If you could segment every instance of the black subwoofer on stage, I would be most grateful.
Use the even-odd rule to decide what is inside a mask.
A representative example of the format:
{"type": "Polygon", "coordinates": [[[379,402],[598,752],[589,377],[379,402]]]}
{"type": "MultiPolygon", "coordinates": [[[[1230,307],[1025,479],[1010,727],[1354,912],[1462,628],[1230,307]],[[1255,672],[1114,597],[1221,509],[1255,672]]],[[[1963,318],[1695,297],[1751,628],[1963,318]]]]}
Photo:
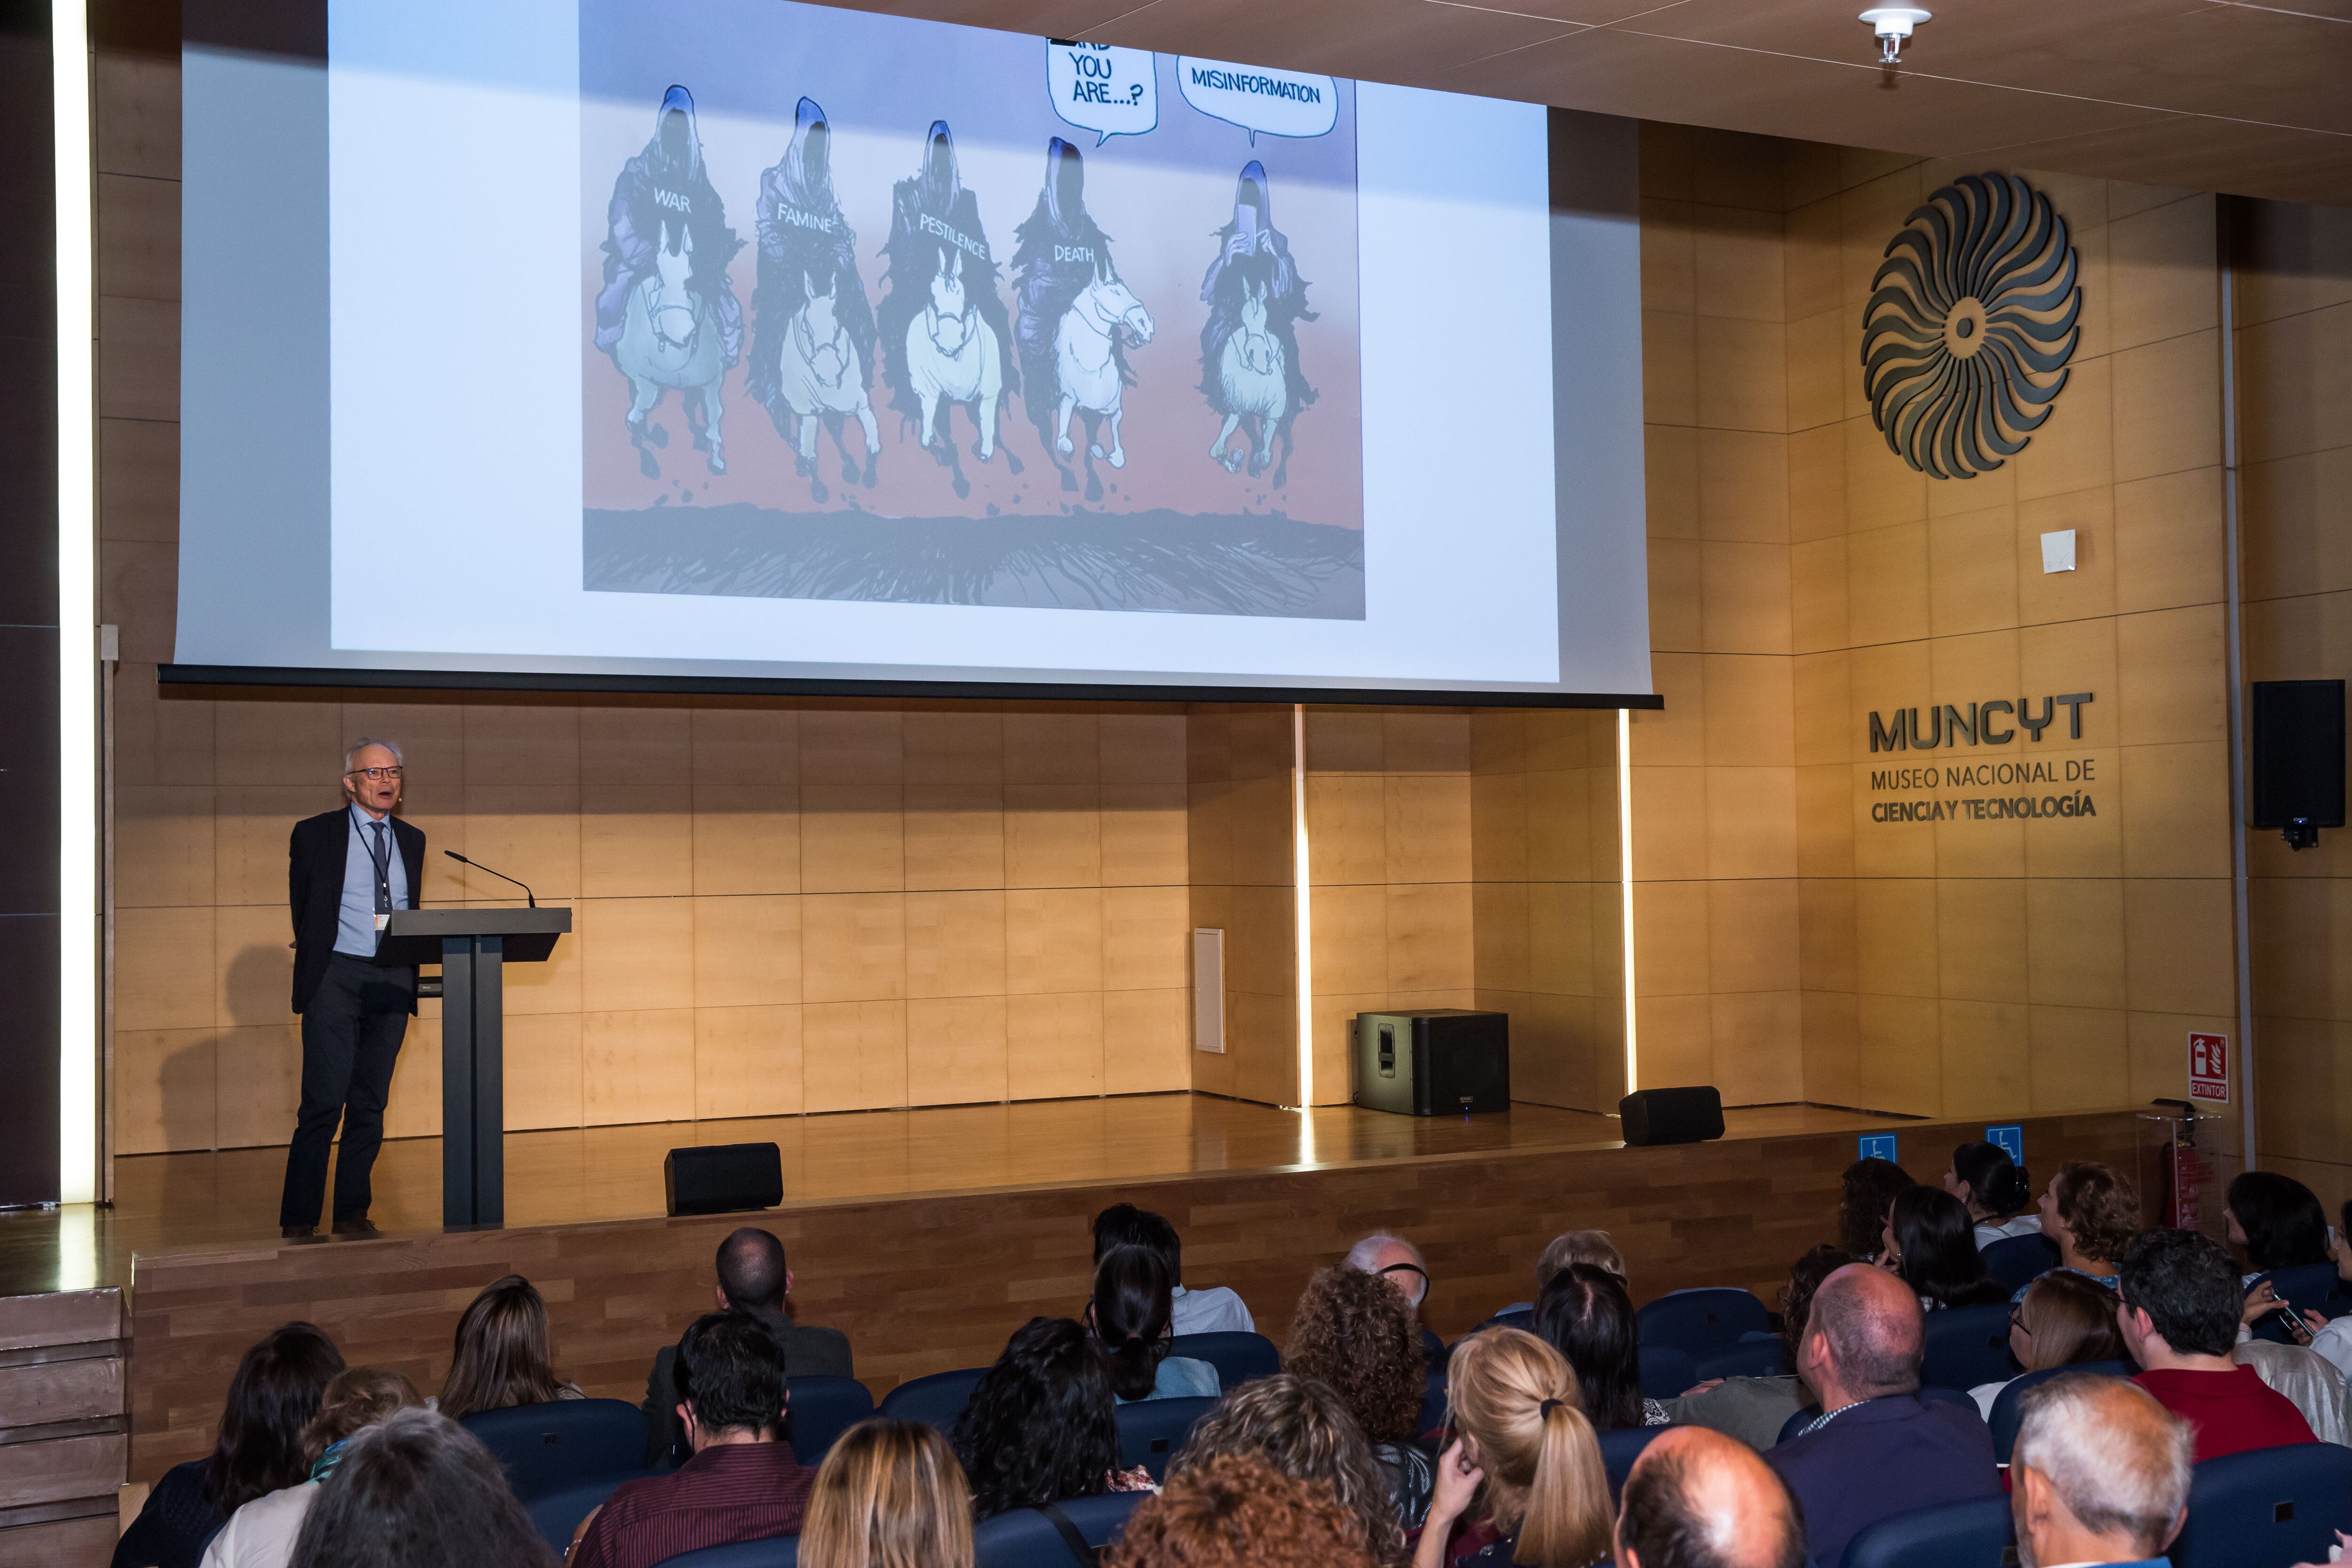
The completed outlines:
{"type": "Polygon", "coordinates": [[[1675,1144],[1721,1139],[1725,1131],[1719,1091],[1713,1085],[1638,1090],[1622,1099],[1620,1108],[1624,1142],[1630,1145],[1675,1144]]]}
{"type": "Polygon", "coordinates": [[[1449,1115],[1506,1110],[1510,1100],[1507,1015],[1447,1008],[1359,1015],[1355,1021],[1356,1083],[1354,1103],[1364,1108],[1416,1116],[1449,1115]]]}
{"type": "Polygon", "coordinates": [[[669,1150],[665,1162],[667,1211],[671,1216],[761,1209],[778,1205],[782,1196],[780,1149],[773,1142],[682,1148],[669,1150]]]}
{"type": "Polygon", "coordinates": [[[2280,829],[2291,848],[2315,847],[2318,830],[2345,825],[2345,681],[2336,679],[2252,682],[2249,826],[2260,829],[2280,829]]]}

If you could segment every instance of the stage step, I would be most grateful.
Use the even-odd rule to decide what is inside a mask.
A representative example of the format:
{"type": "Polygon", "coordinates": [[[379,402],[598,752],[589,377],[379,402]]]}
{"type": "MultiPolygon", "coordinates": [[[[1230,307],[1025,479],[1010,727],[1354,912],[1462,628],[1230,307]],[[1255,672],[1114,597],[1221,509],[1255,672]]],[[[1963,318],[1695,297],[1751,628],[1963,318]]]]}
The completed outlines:
{"type": "Polygon", "coordinates": [[[0,1568],[23,1564],[102,1565],[110,1559],[118,1533],[118,1493],[127,1470],[128,1428],[125,1387],[127,1355],[121,1291],[111,1289],[0,1298],[0,1568]]]}

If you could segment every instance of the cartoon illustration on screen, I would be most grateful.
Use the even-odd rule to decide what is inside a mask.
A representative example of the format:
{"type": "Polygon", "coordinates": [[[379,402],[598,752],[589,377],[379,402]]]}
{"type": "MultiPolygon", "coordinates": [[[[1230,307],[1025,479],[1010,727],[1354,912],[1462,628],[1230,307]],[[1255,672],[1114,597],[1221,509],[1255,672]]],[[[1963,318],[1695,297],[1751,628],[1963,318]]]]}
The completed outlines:
{"type": "Polygon", "coordinates": [[[1269,185],[1263,163],[1254,158],[1240,172],[1232,219],[1216,232],[1219,249],[1204,278],[1200,298],[1212,308],[1201,336],[1202,374],[1200,390],[1223,420],[1208,455],[1233,473],[1246,460],[1252,479],[1272,465],[1276,488],[1286,484],[1292,426],[1299,411],[1318,397],[1301,371],[1296,322],[1318,319],[1306,306],[1306,286],[1292,259],[1288,238],[1271,223],[1269,185]],[[1225,445],[1239,428],[1244,439],[1229,451],[1225,445]],[[1278,464],[1272,454],[1277,437],[1284,450],[1278,464]]]}
{"type": "Polygon", "coordinates": [[[656,450],[667,446],[667,431],[649,419],[666,390],[679,390],[696,448],[707,451],[710,473],[725,473],[719,384],[741,356],[743,321],[725,269],[741,242],[726,224],[722,204],[706,174],[691,93],[675,84],[663,95],[652,140],[625,164],[609,202],[594,341],[629,381],[633,395],[625,420],[645,476],[660,477],[656,450]]]}
{"type": "MultiPolygon", "coordinates": [[[[970,494],[952,429],[952,409],[964,405],[979,432],[973,454],[983,463],[991,461],[997,446],[997,417],[1018,380],[1013,363],[1013,331],[974,193],[962,184],[951,132],[945,121],[934,121],[926,134],[917,173],[894,184],[885,292],[877,310],[885,383],[891,392],[890,406],[915,426],[921,443],[950,474],[959,499],[970,494]]],[[[1008,449],[1004,455],[1013,475],[1023,471],[1020,458],[1008,449]]]]}
{"type": "Polygon", "coordinates": [[[1065,458],[1076,450],[1068,427],[1074,411],[1081,416],[1087,443],[1086,500],[1099,500],[1104,494],[1095,458],[1123,468],[1126,459],[1119,432],[1123,388],[1137,384],[1124,351],[1150,342],[1154,328],[1150,314],[1117,274],[1107,237],[1086,210],[1084,163],[1076,146],[1056,136],[1048,143],[1045,181],[1033,214],[1016,228],[1015,283],[1020,312],[1016,327],[1024,407],[1061,472],[1064,490],[1079,488],[1065,458]],[[1100,444],[1107,425],[1109,446],[1100,444]]]}
{"type": "Polygon", "coordinates": [[[804,95],[797,102],[792,136],[782,161],[761,173],[757,201],[757,281],[753,295],[754,334],[746,389],[769,413],[778,433],[795,448],[795,473],[809,479],[814,499],[824,502],[829,493],[818,472],[817,433],[820,424],[830,432],[840,456],[842,482],[873,487],[878,480],[879,435],[870,405],[877,327],[856,265],[856,236],[836,198],[831,171],[831,127],[820,105],[804,95]],[[863,461],[845,438],[844,426],[854,416],[864,437],[863,461]]]}

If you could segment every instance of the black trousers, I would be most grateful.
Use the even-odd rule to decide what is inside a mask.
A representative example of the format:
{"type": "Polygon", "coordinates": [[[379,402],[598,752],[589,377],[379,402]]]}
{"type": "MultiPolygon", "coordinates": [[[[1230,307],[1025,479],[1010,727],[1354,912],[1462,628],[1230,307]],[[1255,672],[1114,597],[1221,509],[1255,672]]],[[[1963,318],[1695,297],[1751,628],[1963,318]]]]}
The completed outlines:
{"type": "Polygon", "coordinates": [[[332,956],[327,972],[302,1017],[303,1064],[298,1123],[289,1151],[281,1204],[280,1226],[317,1226],[324,1198],[329,1155],[341,1122],[341,1149],[336,1170],[333,1220],[364,1219],[372,1201],[371,1174],[382,1141],[383,1110],[415,996],[415,971],[385,968],[340,952],[332,956]]]}

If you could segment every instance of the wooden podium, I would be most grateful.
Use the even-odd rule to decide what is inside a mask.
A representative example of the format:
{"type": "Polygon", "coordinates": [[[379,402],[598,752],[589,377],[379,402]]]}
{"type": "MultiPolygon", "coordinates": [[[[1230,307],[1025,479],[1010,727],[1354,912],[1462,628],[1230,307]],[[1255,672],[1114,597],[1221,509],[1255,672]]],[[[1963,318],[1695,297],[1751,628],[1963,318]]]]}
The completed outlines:
{"type": "Polygon", "coordinates": [[[374,962],[387,965],[441,965],[443,1048],[443,1203],[445,1228],[503,1225],[503,1090],[502,967],[506,962],[543,962],[551,956],[558,936],[572,930],[571,908],[499,908],[398,910],[390,916],[374,962]]]}

